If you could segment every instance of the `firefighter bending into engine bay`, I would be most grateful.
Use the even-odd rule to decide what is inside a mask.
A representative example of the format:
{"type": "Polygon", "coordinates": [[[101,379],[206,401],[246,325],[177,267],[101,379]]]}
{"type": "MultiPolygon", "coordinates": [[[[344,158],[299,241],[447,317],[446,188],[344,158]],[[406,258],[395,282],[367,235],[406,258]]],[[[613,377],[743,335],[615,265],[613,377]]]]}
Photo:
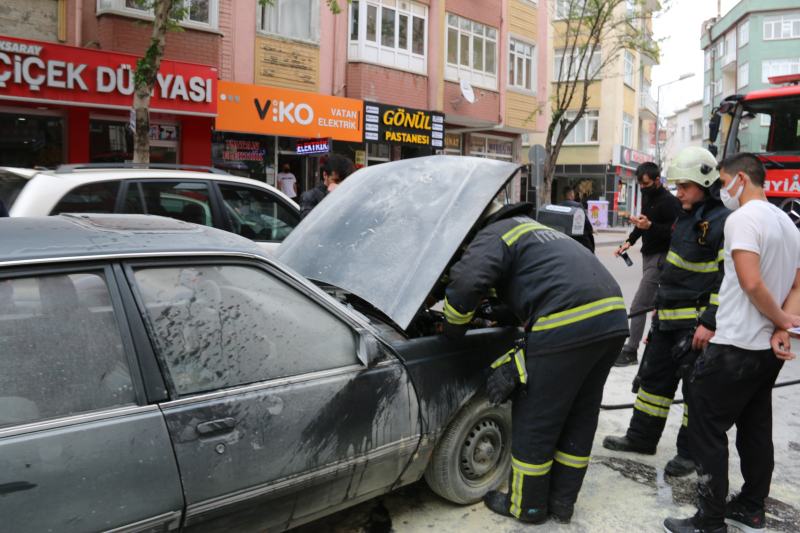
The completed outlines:
{"type": "Polygon", "coordinates": [[[526,342],[493,364],[494,371],[487,384],[490,399],[496,406],[514,394],[512,408],[512,465],[509,494],[489,490],[484,499],[486,506],[496,513],[528,523],[542,523],[550,517],[560,523],[569,523],[588,466],[604,386],[610,370],[629,334],[626,308],[619,285],[593,254],[569,236],[540,224],[527,216],[533,205],[526,203],[505,206],[493,201],[478,223],[479,230],[459,261],[451,267],[445,292],[443,333],[452,339],[464,335],[483,297],[495,289],[496,297],[525,323],[526,342]]]}
{"type": "MultiPolygon", "coordinates": [[[[656,311],[638,377],[638,392],[627,434],[621,437],[607,436],[602,445],[611,450],[654,455],[665,426],[678,384],[691,370],[699,353],[714,335],[718,305],[718,294],[724,274],[723,254],[725,221],[731,212],[721,203],[719,177],[714,156],[706,148],[690,147],[678,153],[668,169],[667,180],[678,184],[677,196],[683,208],[674,225],[669,251],[656,296],[656,311]]],[[[665,465],[665,473],[678,477],[694,473],[695,467],[689,445],[688,428],[692,410],[685,380],[683,381],[684,413],[677,440],[677,455],[665,465]]]]}

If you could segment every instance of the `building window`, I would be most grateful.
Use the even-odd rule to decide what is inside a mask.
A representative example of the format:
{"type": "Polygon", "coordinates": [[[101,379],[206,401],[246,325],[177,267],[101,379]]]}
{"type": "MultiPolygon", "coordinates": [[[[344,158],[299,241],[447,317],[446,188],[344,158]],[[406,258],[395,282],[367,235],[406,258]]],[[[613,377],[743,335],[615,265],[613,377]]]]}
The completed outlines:
{"type": "Polygon", "coordinates": [[[626,15],[628,19],[632,18],[636,16],[636,0],[626,0],[626,15]]]}
{"type": "Polygon", "coordinates": [[[771,122],[771,115],[765,113],[761,113],[760,115],[759,113],[760,119],[760,125],[766,127],[770,126],[771,122]]]}
{"type": "Polygon", "coordinates": [[[497,86],[497,48],[498,30],[494,28],[448,13],[447,18],[447,63],[445,76],[452,81],[462,80],[494,90],[497,86]]]}
{"type": "Polygon", "coordinates": [[[747,20],[738,26],[739,44],[739,48],[743,47],[749,43],[749,26],[750,22],[747,20]]]}
{"type": "Polygon", "coordinates": [[[714,95],[716,96],[722,94],[723,86],[722,79],[720,79],[714,81],[714,95]]]}
{"type": "Polygon", "coordinates": [[[627,114],[623,113],[623,122],[622,141],[622,145],[625,146],[630,147],[632,142],[633,134],[632,132],[633,128],[633,117],[627,114]]]}
{"type": "Polygon", "coordinates": [[[537,63],[533,59],[536,47],[510,38],[509,45],[509,86],[520,89],[531,90],[535,90],[535,82],[533,81],[537,63]]]}
{"type": "Polygon", "coordinates": [[[625,53],[624,76],[624,83],[632,88],[634,87],[634,81],[635,61],[634,57],[631,53],[626,50],[625,53]]]}
{"type": "Polygon", "coordinates": [[[555,0],[554,17],[555,20],[565,19],[569,18],[571,0],[555,0]]]}
{"type": "Polygon", "coordinates": [[[726,35],[725,40],[725,51],[726,57],[730,60],[735,57],[736,53],[736,32],[732,31],[726,35]]]}
{"type": "MultiPolygon", "coordinates": [[[[180,25],[191,26],[196,26],[209,29],[213,29],[217,28],[218,22],[218,0],[176,0],[174,4],[177,8],[183,7],[188,9],[177,18],[180,25]]],[[[134,13],[146,16],[153,16],[154,11],[140,5],[134,0],[98,0],[97,7],[97,11],[104,10],[118,11],[124,14],[130,14],[134,13]]]]}
{"type": "Polygon", "coordinates": [[[710,105],[711,99],[710,89],[711,89],[710,85],[706,85],[704,88],[704,99],[703,101],[704,105],[710,105]]]}
{"type": "Polygon", "coordinates": [[[774,40],[800,38],[800,12],[780,15],[768,16],[764,16],[764,26],[763,30],[764,36],[764,40],[774,40]]]}
{"type": "Polygon", "coordinates": [[[709,121],[705,121],[704,123],[703,121],[703,140],[705,140],[709,138],[710,125],[709,121]]]}
{"type": "Polygon", "coordinates": [[[739,66],[738,71],[737,89],[747,86],[749,82],[749,63],[745,63],[739,66]]]}
{"type": "Polygon", "coordinates": [[[267,4],[259,7],[259,30],[283,36],[307,41],[318,42],[319,10],[319,0],[274,0],[274,7],[267,4]]]}
{"type": "Polygon", "coordinates": [[[784,59],[762,60],[762,83],[769,83],[769,77],[781,76],[800,73],[800,58],[788,58],[784,59]]]}
{"type": "Polygon", "coordinates": [[[571,58],[569,55],[565,55],[565,49],[554,50],[554,81],[566,81],[567,79],[584,78],[586,74],[587,62],[589,65],[590,77],[593,79],[598,77],[600,71],[602,54],[599,45],[589,61],[584,58],[583,64],[579,73],[578,68],[581,58],[580,51],[575,58],[571,58]],[[562,61],[563,63],[563,73],[562,70],[562,61]]]}
{"type": "MultiPolygon", "coordinates": [[[[586,110],[583,116],[574,127],[567,135],[563,144],[597,144],[599,141],[599,110],[586,110]]],[[[577,115],[577,111],[566,111],[564,119],[572,121],[577,115]]],[[[560,124],[556,127],[555,136],[557,137],[560,128],[560,124]]]]}
{"type": "Polygon", "coordinates": [[[349,59],[372,62],[391,67],[415,72],[427,75],[426,45],[427,41],[427,22],[428,8],[424,5],[409,1],[397,0],[352,1],[350,8],[350,38],[349,59]]]}
{"type": "Polygon", "coordinates": [[[720,40],[719,42],[714,45],[713,51],[713,55],[716,60],[722,59],[722,58],[724,54],[724,40],[720,40]]]}
{"type": "Polygon", "coordinates": [[[712,65],[711,58],[711,52],[712,51],[708,50],[705,53],[705,71],[707,71],[711,69],[711,63],[712,65]]]}
{"type": "Polygon", "coordinates": [[[685,126],[682,126],[680,130],[680,140],[681,142],[685,142],[686,140],[686,130],[685,126]]]}

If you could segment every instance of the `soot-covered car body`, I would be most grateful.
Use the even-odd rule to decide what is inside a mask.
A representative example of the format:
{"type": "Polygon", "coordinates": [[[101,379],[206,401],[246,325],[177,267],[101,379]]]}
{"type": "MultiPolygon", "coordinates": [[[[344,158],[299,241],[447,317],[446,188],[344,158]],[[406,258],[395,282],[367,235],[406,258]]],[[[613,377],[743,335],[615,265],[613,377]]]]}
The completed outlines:
{"type": "Polygon", "coordinates": [[[331,249],[305,247],[309,234],[287,240],[284,254],[290,266],[266,253],[250,241],[222,231],[152,216],[75,215],[0,221],[0,419],[0,519],[7,531],[282,531],[425,477],[437,492],[459,503],[473,502],[504,481],[510,456],[508,408],[492,408],[481,393],[489,363],[511,347],[522,331],[510,328],[476,329],[454,342],[434,333],[441,316],[421,303],[489,201],[517,169],[512,165],[462,158],[424,158],[398,164],[400,172],[356,173],[309,216],[308,230],[328,239],[337,226],[344,229],[331,249]],[[446,196],[440,219],[427,225],[431,241],[402,239],[393,220],[348,217],[332,211],[349,193],[355,201],[371,185],[393,195],[361,206],[392,214],[395,204],[409,202],[407,224],[446,196]],[[373,254],[373,268],[362,275],[382,275],[397,288],[393,299],[343,278],[336,281],[308,270],[324,266],[326,254],[351,266],[373,254]],[[335,255],[341,249],[357,250],[367,244],[368,254],[335,255]],[[385,266],[387,261],[402,261],[400,274],[385,266]],[[416,188],[433,185],[427,195],[412,194],[416,188]],[[387,256],[375,255],[389,238],[387,256]],[[403,190],[400,179],[421,184],[403,190]]]}

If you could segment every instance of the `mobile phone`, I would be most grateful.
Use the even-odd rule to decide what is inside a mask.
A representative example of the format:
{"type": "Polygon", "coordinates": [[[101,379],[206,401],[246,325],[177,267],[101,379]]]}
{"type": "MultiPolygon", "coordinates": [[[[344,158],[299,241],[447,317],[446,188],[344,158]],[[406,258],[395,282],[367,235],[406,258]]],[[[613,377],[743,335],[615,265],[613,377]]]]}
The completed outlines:
{"type": "Polygon", "coordinates": [[[627,251],[624,251],[620,253],[620,257],[622,257],[627,265],[629,267],[633,265],[633,263],[628,254],[627,251]]]}
{"type": "Polygon", "coordinates": [[[787,331],[794,334],[800,335],[800,327],[792,327],[794,328],[789,328],[787,331]]]}

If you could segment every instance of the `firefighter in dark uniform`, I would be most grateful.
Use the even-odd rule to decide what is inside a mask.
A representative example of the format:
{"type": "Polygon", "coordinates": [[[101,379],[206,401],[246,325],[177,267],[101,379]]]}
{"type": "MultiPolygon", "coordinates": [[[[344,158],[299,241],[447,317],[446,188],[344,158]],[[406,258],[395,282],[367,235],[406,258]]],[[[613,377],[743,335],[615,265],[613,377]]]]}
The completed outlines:
{"type": "Polygon", "coordinates": [[[491,401],[497,405],[517,391],[512,407],[512,467],[509,494],[491,490],[485,497],[485,504],[494,512],[526,522],[543,523],[550,516],[562,523],[569,522],[586,470],[597,425],[604,384],[629,332],[625,305],[618,284],[592,253],[565,234],[553,230],[520,213],[529,213],[532,206],[525,203],[502,207],[495,203],[486,211],[483,225],[461,258],[450,270],[450,281],[446,288],[444,333],[451,337],[463,336],[482,298],[494,288],[499,299],[525,324],[527,342],[494,363],[494,371],[487,384],[491,401]]]}
{"type": "MultiPolygon", "coordinates": [[[[630,425],[624,437],[608,436],[602,443],[607,449],[654,455],[665,426],[678,384],[683,376],[691,369],[700,350],[706,346],[714,333],[719,290],[724,275],[723,250],[725,221],[731,212],[719,200],[719,176],[713,155],[701,147],[688,147],[676,155],[668,170],[667,180],[677,183],[679,199],[683,208],[673,227],[670,247],[656,297],[656,313],[639,375],[639,388],[630,425]]],[[[687,426],[691,411],[684,383],[684,416],[677,440],[677,454],[665,467],[665,473],[675,476],[684,476],[696,471],[689,447],[687,426]]]]}

